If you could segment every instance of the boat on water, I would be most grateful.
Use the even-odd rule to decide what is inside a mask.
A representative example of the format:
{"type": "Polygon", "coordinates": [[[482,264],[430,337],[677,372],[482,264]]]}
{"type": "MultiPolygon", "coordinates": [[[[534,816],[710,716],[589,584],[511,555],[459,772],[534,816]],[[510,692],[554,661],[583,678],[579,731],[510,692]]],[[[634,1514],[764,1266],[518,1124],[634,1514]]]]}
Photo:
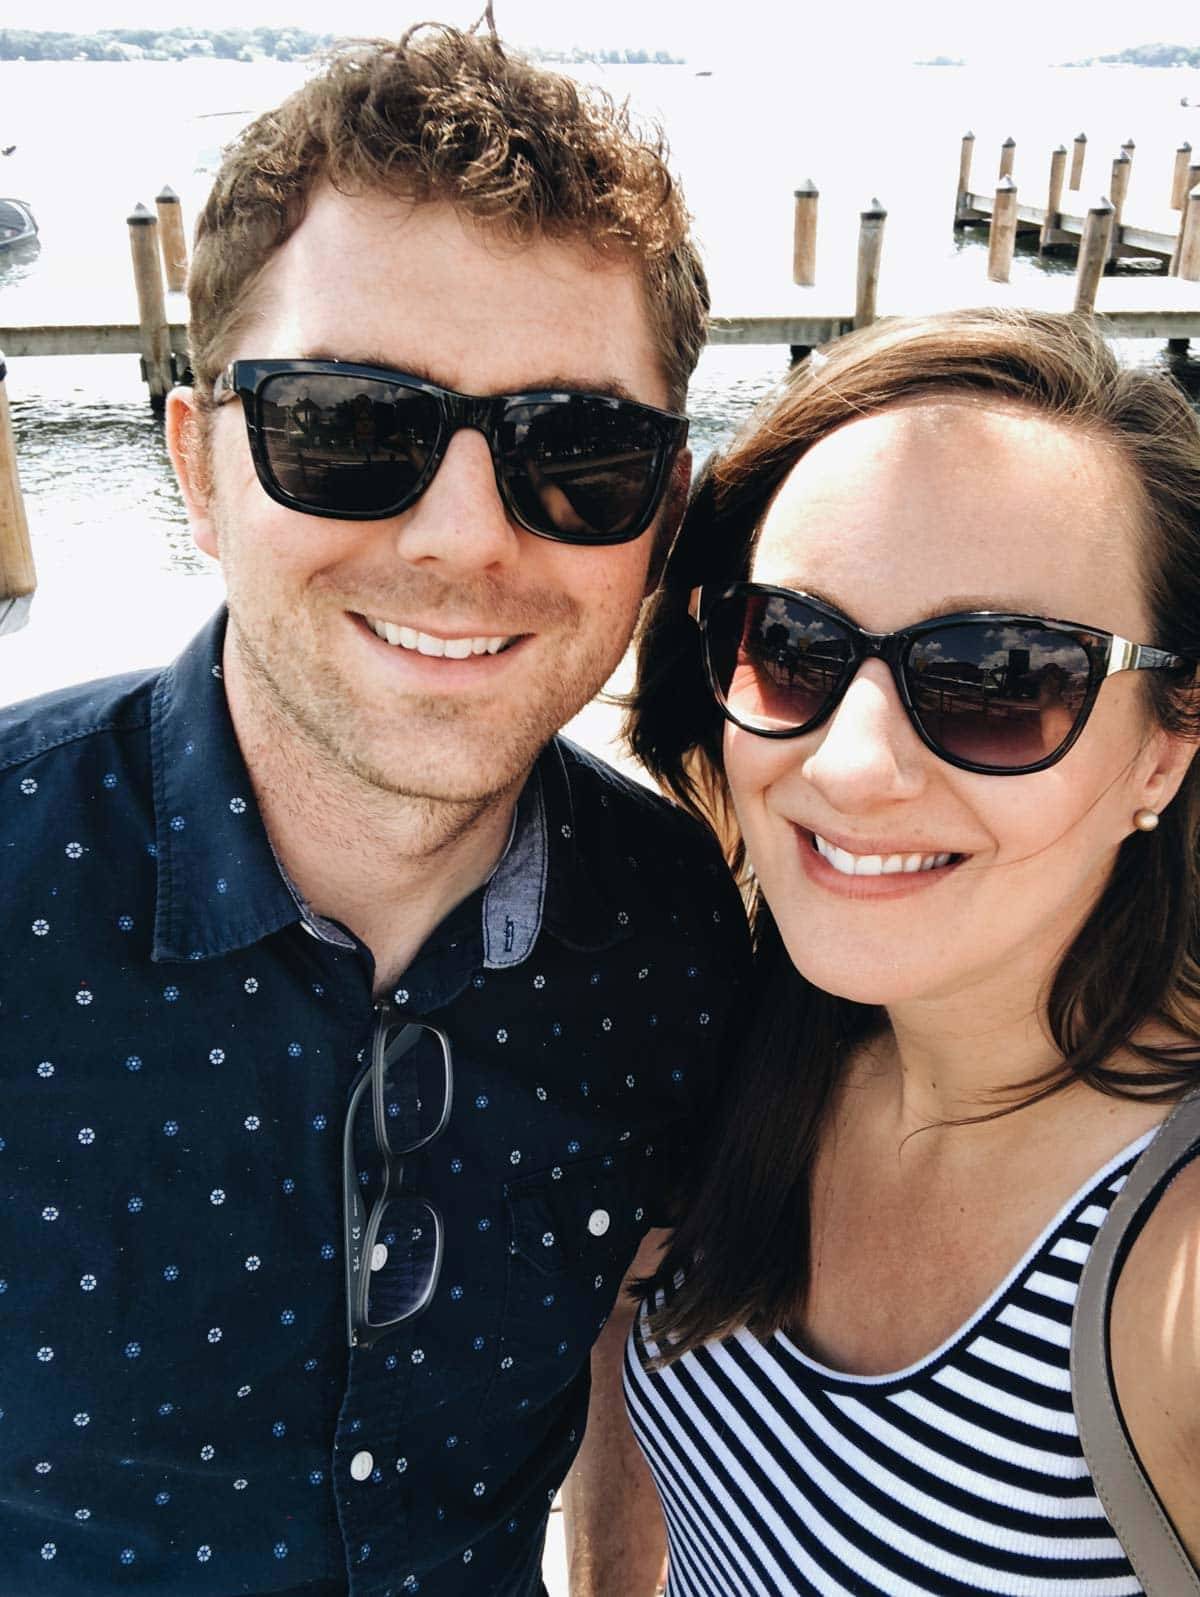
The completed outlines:
{"type": "Polygon", "coordinates": [[[0,198],[0,251],[4,249],[37,236],[38,230],[32,211],[27,202],[9,198],[0,198]]]}

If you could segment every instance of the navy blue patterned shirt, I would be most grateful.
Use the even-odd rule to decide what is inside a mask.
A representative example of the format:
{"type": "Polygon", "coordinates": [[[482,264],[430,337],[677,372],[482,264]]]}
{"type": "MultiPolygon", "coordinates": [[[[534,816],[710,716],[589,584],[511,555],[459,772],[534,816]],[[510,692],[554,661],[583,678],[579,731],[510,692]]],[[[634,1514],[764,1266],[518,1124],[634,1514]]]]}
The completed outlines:
{"type": "Polygon", "coordinates": [[[522,1597],[541,1591],[540,1556],[549,1503],[578,1446],[586,1415],[588,1354],[645,1229],[666,1219],[667,1174],[677,1173],[692,1119],[705,1108],[746,943],[740,905],[709,839],[681,815],[559,740],[543,754],[520,801],[510,847],[489,881],[445,917],[399,982],[394,1002],[449,1034],[456,1068],[453,1116],[439,1141],[405,1162],[404,1179],[445,1216],[445,1265],[429,1310],[363,1350],[346,1348],[341,1198],[342,1128],[375,1021],[370,951],[304,905],[275,860],[229,718],[221,677],[222,616],[170,668],[72,689],[0,712],[0,1585],[5,1597],[139,1593],[522,1597]]]}

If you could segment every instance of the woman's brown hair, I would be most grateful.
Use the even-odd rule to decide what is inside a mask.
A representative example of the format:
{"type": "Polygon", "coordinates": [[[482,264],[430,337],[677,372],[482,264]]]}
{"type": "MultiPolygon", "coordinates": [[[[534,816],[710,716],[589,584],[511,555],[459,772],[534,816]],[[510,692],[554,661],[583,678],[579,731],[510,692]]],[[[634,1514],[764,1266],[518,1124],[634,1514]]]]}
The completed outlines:
{"type": "MultiPolygon", "coordinates": [[[[982,309],[885,322],[842,339],[800,368],[727,449],[707,463],[640,634],[638,672],[626,730],[632,749],[669,792],[718,831],[735,871],[744,865],[722,762],[722,719],[704,678],[698,629],[687,610],[693,588],[744,579],[764,514],[793,465],[820,439],[856,418],[928,396],[966,394],[1027,406],[1061,425],[1076,427],[1120,453],[1142,495],[1142,573],[1154,644],[1200,662],[1200,423],[1166,373],[1125,369],[1086,319],[982,309]]],[[[652,1332],[666,1359],[744,1324],[764,1336],[783,1326],[805,1299],[809,1276],[809,1178],[821,1124],[849,1052],[884,1023],[881,1011],[823,992],[794,970],[766,902],[748,882],[757,963],[745,1029],[723,1084],[697,1180],[654,1284],[668,1288],[652,1332]]],[[[1049,980],[1046,1017],[1061,1061],[993,1112],[1010,1112],[1081,1080],[1108,1094],[1170,1100],[1200,1077],[1200,763],[1194,761],[1156,830],[1125,839],[1104,892],[1049,980]],[[1137,1038],[1153,1022],[1184,1041],[1157,1047],[1137,1038]],[[1118,1054],[1136,1058],[1136,1069],[1111,1063],[1118,1054]]],[[[1150,713],[1164,729],[1200,738],[1193,674],[1146,673],[1150,713]]]]}

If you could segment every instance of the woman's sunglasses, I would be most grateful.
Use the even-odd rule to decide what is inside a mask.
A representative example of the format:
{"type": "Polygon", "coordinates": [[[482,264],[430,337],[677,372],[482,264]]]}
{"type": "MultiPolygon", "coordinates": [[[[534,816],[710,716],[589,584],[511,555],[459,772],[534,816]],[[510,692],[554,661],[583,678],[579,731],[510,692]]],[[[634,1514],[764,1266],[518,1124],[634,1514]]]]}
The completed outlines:
{"type": "Polygon", "coordinates": [[[406,374],[376,367],[325,360],[237,360],[218,376],[212,393],[218,404],[241,397],[255,469],[263,489],[275,501],[303,513],[346,520],[385,519],[408,509],[429,486],[456,431],[468,427],[482,432],[491,450],[499,493],[512,519],[534,534],[566,543],[604,545],[633,541],[649,527],[668,486],[672,462],[687,438],[685,417],[607,395],[568,391],[542,391],[481,397],[459,394],[406,374]]]}
{"type": "Polygon", "coordinates": [[[1193,670],[1183,657],[1070,622],[997,612],[970,611],[933,618],[896,633],[868,633],[832,607],[801,592],[754,583],[737,583],[721,590],[698,589],[693,597],[703,639],[705,665],[712,690],[725,717],[743,729],[766,737],[790,738],[815,730],[832,715],[864,660],[877,657],[888,664],[910,721],[927,748],[951,765],[972,772],[1018,775],[1045,769],[1062,758],[1080,735],[1105,678],[1120,670],[1193,670]]]}

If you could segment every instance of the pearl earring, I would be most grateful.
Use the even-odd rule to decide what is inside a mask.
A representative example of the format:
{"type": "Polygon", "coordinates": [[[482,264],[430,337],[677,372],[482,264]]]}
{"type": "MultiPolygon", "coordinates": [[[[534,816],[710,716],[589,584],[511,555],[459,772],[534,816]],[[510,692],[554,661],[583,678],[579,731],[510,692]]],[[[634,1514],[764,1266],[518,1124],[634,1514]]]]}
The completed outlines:
{"type": "Polygon", "coordinates": [[[1156,812],[1147,808],[1139,808],[1133,816],[1133,824],[1140,832],[1149,833],[1156,829],[1159,823],[1159,817],[1156,812]]]}

